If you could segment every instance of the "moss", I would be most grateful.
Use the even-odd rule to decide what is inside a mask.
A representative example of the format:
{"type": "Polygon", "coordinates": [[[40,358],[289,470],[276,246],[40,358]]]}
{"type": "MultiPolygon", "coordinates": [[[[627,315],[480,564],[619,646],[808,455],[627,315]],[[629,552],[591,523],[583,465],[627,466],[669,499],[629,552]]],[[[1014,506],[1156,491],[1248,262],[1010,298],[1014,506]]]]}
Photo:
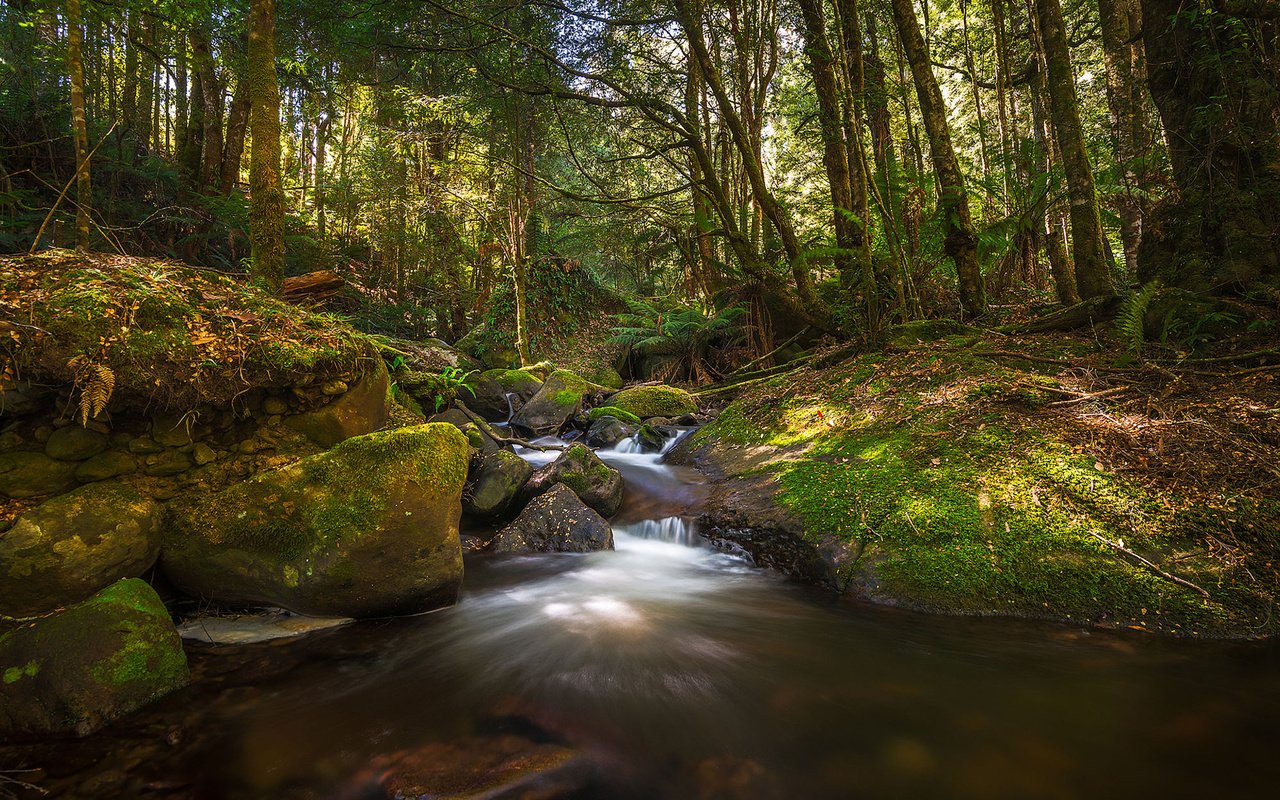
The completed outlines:
{"type": "Polygon", "coordinates": [[[481,373],[481,377],[491,379],[501,386],[505,392],[530,395],[536,392],[541,386],[543,381],[526,371],[518,369],[493,369],[481,373]]]}
{"type": "Polygon", "coordinates": [[[807,538],[818,546],[831,536],[854,545],[859,559],[840,565],[843,575],[877,596],[926,609],[983,614],[1004,613],[1187,633],[1217,634],[1253,628],[1250,635],[1276,628],[1256,587],[1239,585],[1230,565],[1209,555],[1200,533],[1223,526],[1219,513],[1198,519],[1187,514],[1190,504],[1175,495],[1158,494],[1065,444],[1052,428],[1029,425],[1024,404],[1044,399],[1036,386],[1050,384],[1042,377],[960,352],[955,355],[911,354],[891,358],[863,356],[781,387],[749,392],[691,438],[692,448],[721,454],[720,464],[734,470],[762,469],[777,479],[778,502],[800,519],[807,538]],[[1097,538],[1124,543],[1157,563],[1177,561],[1170,570],[1210,591],[1211,599],[1162,578],[1097,538]],[[776,453],[770,462],[736,458],[743,445],[776,453]]]}
{"type": "Polygon", "coordinates": [[[602,417],[608,416],[630,424],[640,424],[640,418],[629,412],[615,406],[600,406],[589,410],[587,414],[588,421],[593,422],[602,417]]]}
{"type": "Polygon", "coordinates": [[[697,402],[687,391],[669,386],[641,386],[623,390],[613,395],[609,400],[610,405],[623,410],[641,419],[656,417],[677,417],[697,411],[697,402]]]}
{"type": "Polygon", "coordinates": [[[38,662],[34,660],[29,660],[25,665],[6,668],[3,672],[3,682],[6,684],[13,684],[24,678],[34,677],[40,673],[40,666],[38,662]]]}

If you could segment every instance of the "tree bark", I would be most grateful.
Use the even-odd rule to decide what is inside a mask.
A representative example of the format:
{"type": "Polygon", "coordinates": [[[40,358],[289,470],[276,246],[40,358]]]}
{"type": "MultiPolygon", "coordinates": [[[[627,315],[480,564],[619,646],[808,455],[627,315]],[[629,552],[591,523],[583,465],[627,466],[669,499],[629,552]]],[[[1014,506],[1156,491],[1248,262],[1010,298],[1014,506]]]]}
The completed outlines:
{"type": "Polygon", "coordinates": [[[1050,111],[1068,185],[1072,246],[1077,288],[1082,300],[1115,294],[1115,288],[1104,252],[1103,235],[1092,168],[1084,140],[1069,50],[1059,0],[1035,0],[1047,71],[1050,111]]]}
{"type": "Polygon", "coordinates": [[[283,230],[285,199],[281,183],[280,129],[280,99],[275,63],[275,0],[251,0],[246,75],[250,97],[250,125],[252,140],[250,167],[250,204],[249,213],[252,262],[251,278],[268,291],[279,294],[284,278],[284,251],[283,230]]]}
{"type": "Polygon", "coordinates": [[[223,136],[222,127],[223,105],[223,87],[218,77],[211,48],[210,35],[207,21],[197,25],[190,34],[192,60],[200,81],[201,91],[200,95],[202,128],[199,174],[199,186],[203,189],[212,189],[220,186],[223,158],[223,136]]]}
{"type": "Polygon", "coordinates": [[[972,222],[963,177],[951,141],[944,100],[932,68],[930,55],[921,33],[911,0],[892,0],[892,9],[900,40],[913,76],[922,117],[929,138],[932,161],[941,188],[938,206],[945,238],[944,251],[953,261],[957,270],[961,308],[967,316],[976,317],[986,313],[985,285],[977,257],[977,238],[972,222]]]}
{"type": "Polygon", "coordinates": [[[66,0],[68,35],[67,65],[70,83],[70,97],[76,164],[77,188],[76,249],[83,251],[89,250],[90,224],[89,211],[92,205],[92,192],[88,150],[88,143],[85,98],[85,79],[82,55],[83,34],[81,5],[80,0],[66,0]]]}
{"type": "Polygon", "coordinates": [[[236,84],[227,118],[227,126],[220,168],[219,188],[222,194],[229,194],[238,184],[246,139],[251,103],[247,76],[242,75],[236,84]]]}

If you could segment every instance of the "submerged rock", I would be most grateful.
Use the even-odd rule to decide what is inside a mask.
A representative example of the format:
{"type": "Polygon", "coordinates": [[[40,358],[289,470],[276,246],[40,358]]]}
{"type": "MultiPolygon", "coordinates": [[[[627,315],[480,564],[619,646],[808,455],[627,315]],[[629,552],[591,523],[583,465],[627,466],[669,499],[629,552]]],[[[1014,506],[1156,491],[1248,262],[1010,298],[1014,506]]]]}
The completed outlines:
{"type": "Polygon", "coordinates": [[[162,602],[151,587],[137,578],[117,581],[80,604],[28,623],[0,637],[0,734],[43,735],[66,732],[84,735],[188,683],[189,673],[181,641],[162,602]]]}
{"type": "Polygon", "coordinates": [[[523,493],[525,497],[535,497],[550,490],[553,485],[562,484],[571,489],[577,497],[600,514],[607,517],[616,513],[621,506],[624,495],[624,484],[620,473],[606,464],[586,446],[576,443],[569,446],[557,459],[534,472],[525,485],[523,493]]]}
{"type": "Polygon", "coordinates": [[[9,531],[0,535],[0,615],[23,617],[44,613],[81,600],[122,578],[141,576],[156,560],[159,550],[160,506],[119,483],[90,485],[51,499],[20,516],[9,531]]]}
{"type": "Polygon", "coordinates": [[[634,387],[620,391],[608,399],[609,405],[619,408],[641,419],[648,419],[654,417],[666,417],[673,418],[698,411],[697,400],[687,391],[674,387],[662,385],[634,387]]]}
{"type": "Polygon", "coordinates": [[[384,364],[379,360],[351,389],[328,404],[316,409],[283,419],[285,426],[301,433],[321,447],[328,448],[344,440],[379,430],[386,424],[390,412],[389,377],[384,364]]]}
{"type": "Polygon", "coordinates": [[[638,427],[611,416],[602,416],[595,419],[587,430],[586,441],[589,446],[599,448],[609,448],[614,446],[619,442],[632,436],[636,433],[638,427]]]}
{"type": "Polygon", "coordinates": [[[533,472],[533,467],[524,459],[509,450],[498,450],[484,457],[467,492],[463,495],[464,510],[468,515],[483,518],[491,518],[499,516],[506,512],[533,472]]]}
{"type": "Polygon", "coordinates": [[[374,798],[430,798],[434,800],[477,800],[481,798],[541,800],[575,796],[585,787],[590,776],[589,769],[574,750],[556,744],[536,742],[522,737],[504,736],[476,737],[450,742],[437,742],[376,757],[356,778],[351,796],[374,798]]]}
{"type": "Polygon", "coordinates": [[[587,552],[613,549],[613,534],[608,522],[580,500],[572,490],[561,484],[554,484],[543,494],[533,499],[513,522],[501,530],[490,543],[489,550],[498,553],[542,552],[587,552]]]}
{"type": "Polygon", "coordinates": [[[344,617],[308,617],[274,611],[265,613],[222,616],[206,616],[189,620],[178,627],[178,632],[181,638],[213,644],[247,644],[300,636],[315,632],[341,627],[354,620],[344,617]]]}
{"type": "Polygon", "coordinates": [[[176,501],[163,537],[161,567],[178,587],[196,596],[231,604],[280,606],[303,614],[363,617],[419,612],[454,603],[462,577],[462,562],[458,531],[461,493],[469,465],[467,439],[452,424],[432,423],[348,439],[328,451],[256,477],[216,494],[176,501]]]}

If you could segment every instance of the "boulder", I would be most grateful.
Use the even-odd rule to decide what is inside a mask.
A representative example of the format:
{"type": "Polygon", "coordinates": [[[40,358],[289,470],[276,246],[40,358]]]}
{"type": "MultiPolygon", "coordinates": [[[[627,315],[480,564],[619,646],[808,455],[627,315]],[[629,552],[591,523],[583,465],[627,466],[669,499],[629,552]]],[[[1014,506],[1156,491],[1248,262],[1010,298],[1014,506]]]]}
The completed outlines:
{"type": "Polygon", "coordinates": [[[0,418],[25,416],[51,408],[55,393],[52,387],[34,385],[28,382],[10,382],[0,379],[0,418]]]}
{"type": "Polygon", "coordinates": [[[182,447],[192,443],[195,439],[194,431],[196,420],[196,413],[187,414],[166,413],[153,416],[151,438],[158,444],[165,447],[182,447]]]}
{"type": "Polygon", "coordinates": [[[429,421],[449,423],[461,430],[468,440],[469,445],[486,456],[501,449],[496,439],[499,435],[486,425],[479,424],[461,408],[452,408],[430,417],[429,421]]]}
{"type": "Polygon", "coordinates": [[[176,500],[163,534],[161,564],[167,577],[189,594],[229,604],[280,606],[302,614],[368,617],[420,612],[454,603],[463,573],[458,530],[462,490],[468,470],[468,444],[461,431],[449,424],[432,423],[349,438],[331,449],[210,495],[176,500]]]}
{"type": "Polygon", "coordinates": [[[100,432],[88,430],[78,425],[72,424],[53,431],[45,444],[45,454],[51,458],[62,461],[84,461],[106,450],[109,444],[109,438],[100,432]]]}
{"type": "Polygon", "coordinates": [[[587,421],[593,422],[602,417],[612,417],[618,420],[635,425],[639,425],[642,420],[634,414],[614,406],[598,406],[587,411],[587,421]]]}
{"type": "Polygon", "coordinates": [[[597,448],[611,448],[619,442],[632,436],[636,433],[636,426],[623,421],[611,416],[603,416],[595,419],[587,430],[586,441],[589,446],[597,448]]]}
{"type": "Polygon", "coordinates": [[[645,423],[639,427],[638,439],[642,452],[660,452],[666,443],[668,430],[663,427],[645,423]]]}
{"type": "Polygon", "coordinates": [[[28,498],[55,494],[75,485],[76,463],[55,460],[42,453],[26,452],[0,453],[0,493],[13,498],[28,498]]]}
{"type": "Polygon", "coordinates": [[[142,576],[154,563],[159,551],[160,507],[119,482],[92,484],[53,498],[19,516],[10,530],[0,535],[0,615],[22,617],[38,615],[80,601],[121,578],[142,576]]]}
{"type": "Polygon", "coordinates": [[[686,391],[675,387],[660,385],[632,387],[617,393],[608,399],[608,404],[628,412],[641,419],[647,419],[653,417],[678,417],[698,410],[696,399],[686,391]]]}
{"type": "Polygon", "coordinates": [[[516,398],[508,399],[506,390],[495,380],[486,373],[471,375],[466,381],[466,389],[462,393],[471,395],[465,398],[468,406],[486,419],[497,422],[505,422],[515,410],[516,398]]]}
{"type": "Polygon", "coordinates": [[[7,735],[44,735],[68,732],[84,735],[187,684],[190,675],[180,639],[161,600],[150,586],[140,579],[125,579],[110,585],[83,602],[51,615],[36,619],[0,636],[0,739],[7,735]]]}
{"type": "Polygon", "coordinates": [[[580,411],[585,396],[591,393],[608,392],[605,388],[587,381],[567,370],[556,370],[550,374],[538,392],[523,405],[512,420],[512,427],[537,435],[554,434],[572,417],[580,411]]]}
{"type": "Polygon", "coordinates": [[[94,456],[80,464],[76,469],[74,474],[77,481],[84,483],[100,481],[135,472],[137,468],[137,459],[130,454],[114,450],[110,450],[94,456]]]}
{"type": "Polygon", "coordinates": [[[563,552],[587,552],[613,549],[613,534],[608,522],[588,506],[569,488],[561,484],[556,484],[529,503],[515,520],[500,531],[490,543],[489,550],[496,553],[563,552]]]}
{"type": "Polygon", "coordinates": [[[500,516],[507,510],[533,472],[533,467],[524,459],[509,450],[498,450],[485,456],[476,472],[468,491],[463,494],[463,509],[467,515],[482,518],[492,518],[500,516]]]}
{"type": "Polygon", "coordinates": [[[466,371],[478,371],[483,369],[482,365],[472,357],[439,339],[429,338],[418,341],[386,337],[385,344],[381,348],[384,358],[398,367],[402,366],[409,371],[422,372],[439,372],[447,368],[454,368],[466,371]]]}
{"type": "Polygon", "coordinates": [[[387,422],[390,412],[389,376],[382,361],[378,360],[351,389],[324,406],[302,414],[286,417],[284,425],[303,434],[320,447],[328,448],[346,439],[367,434],[381,429],[387,422]]]}
{"type": "Polygon", "coordinates": [[[515,369],[520,366],[519,354],[500,332],[496,337],[490,332],[487,323],[481,323],[475,327],[465,336],[455,342],[455,348],[477,359],[487,367],[515,369]]]}
{"type": "Polygon", "coordinates": [[[526,483],[522,494],[527,498],[535,497],[549,491],[554,485],[561,484],[567,486],[585,503],[599,513],[607,517],[616,513],[621,506],[624,494],[623,481],[620,473],[607,465],[592,451],[584,445],[575,443],[571,445],[554,461],[536,470],[526,483]]]}

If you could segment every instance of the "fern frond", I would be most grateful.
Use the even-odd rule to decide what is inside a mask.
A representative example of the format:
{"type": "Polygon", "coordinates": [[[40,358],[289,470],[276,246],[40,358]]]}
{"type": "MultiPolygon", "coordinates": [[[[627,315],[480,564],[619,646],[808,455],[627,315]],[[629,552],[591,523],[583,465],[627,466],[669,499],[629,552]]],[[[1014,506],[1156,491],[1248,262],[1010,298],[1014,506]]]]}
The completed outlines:
{"type": "Polygon", "coordinates": [[[1163,286],[1158,279],[1152,279],[1138,291],[1125,298],[1118,311],[1115,322],[1115,328],[1126,353],[1130,356],[1136,358],[1140,356],[1146,339],[1144,320],[1150,304],[1163,286]]]}

